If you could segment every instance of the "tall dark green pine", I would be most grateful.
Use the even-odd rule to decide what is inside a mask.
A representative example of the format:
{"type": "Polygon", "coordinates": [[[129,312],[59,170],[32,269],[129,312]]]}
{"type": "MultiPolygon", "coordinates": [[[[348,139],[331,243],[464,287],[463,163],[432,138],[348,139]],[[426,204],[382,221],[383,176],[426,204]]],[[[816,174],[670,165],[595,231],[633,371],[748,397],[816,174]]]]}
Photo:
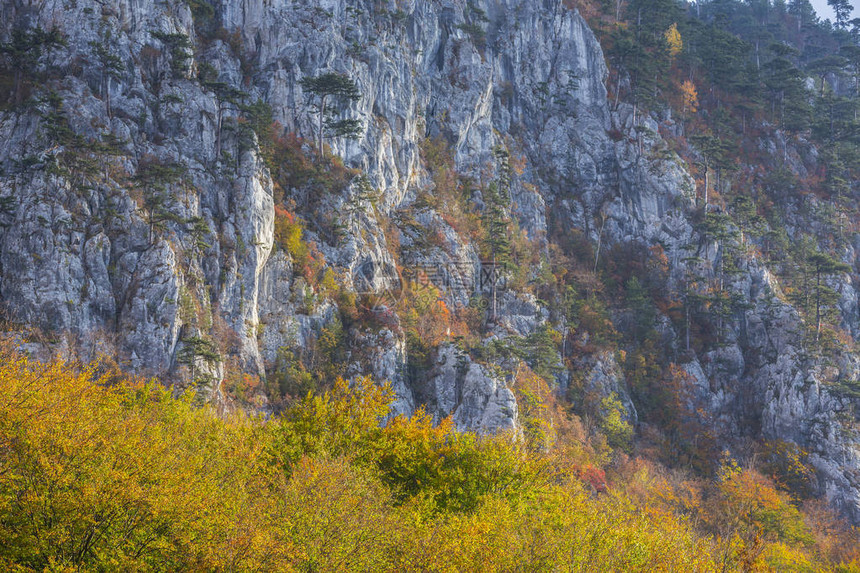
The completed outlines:
{"type": "MultiPolygon", "coordinates": [[[[671,61],[665,35],[671,26],[685,21],[680,5],[674,0],[631,0],[625,13],[626,19],[629,23],[628,29],[619,28],[615,34],[613,45],[609,55],[612,60],[627,73],[630,84],[630,96],[635,120],[641,108],[653,107],[658,101],[660,88],[665,86],[668,79],[667,74],[671,61]]],[[[616,89],[616,102],[619,94],[621,82],[619,77],[616,89]]]]}
{"type": "Polygon", "coordinates": [[[16,105],[22,103],[24,84],[33,80],[36,75],[36,69],[42,56],[47,52],[67,45],[65,37],[58,29],[54,28],[47,32],[38,27],[32,30],[27,30],[16,28],[12,30],[10,42],[0,43],[0,55],[4,56],[12,70],[14,77],[13,91],[10,99],[16,105]]]}
{"type": "Polygon", "coordinates": [[[802,130],[808,126],[810,112],[807,93],[803,79],[803,74],[790,59],[798,54],[796,49],[786,44],[775,43],[770,46],[770,50],[774,53],[774,58],[765,65],[764,83],[771,93],[772,98],[771,115],[781,128],[793,130],[802,130]]]}
{"type": "Polygon", "coordinates": [[[185,172],[184,166],[174,163],[164,163],[154,158],[149,158],[141,162],[133,179],[134,182],[142,187],[144,211],[146,211],[149,230],[149,242],[152,246],[157,231],[163,230],[168,221],[183,223],[183,219],[171,211],[169,206],[175,197],[169,190],[169,186],[179,180],[185,172]]]}
{"type": "Polygon", "coordinates": [[[815,299],[816,343],[820,341],[822,322],[825,311],[838,302],[838,295],[835,290],[823,283],[822,279],[852,270],[850,266],[821,251],[810,254],[808,261],[815,278],[813,286],[815,299]]]}
{"type": "Polygon", "coordinates": [[[828,5],[833,9],[835,15],[836,25],[839,29],[846,30],[848,26],[850,15],[853,10],[853,6],[851,4],[851,0],[827,0],[828,5]]]}
{"type": "Polygon", "coordinates": [[[198,68],[198,79],[202,85],[213,92],[216,97],[218,113],[217,115],[215,159],[217,160],[221,157],[222,139],[223,117],[229,106],[238,107],[242,99],[248,95],[245,92],[219,80],[216,70],[208,63],[202,62],[198,68]]]}
{"type": "Polygon", "coordinates": [[[354,80],[344,73],[329,72],[313,77],[304,77],[300,83],[316,102],[316,107],[318,115],[318,153],[321,161],[324,151],[324,130],[326,129],[335,137],[342,137],[355,138],[361,133],[362,125],[361,120],[349,119],[336,120],[337,115],[342,112],[344,107],[350,103],[361,100],[361,95],[358,87],[354,80]],[[330,106],[333,101],[338,107],[333,110],[330,106]]]}
{"type": "Polygon", "coordinates": [[[506,190],[500,187],[496,182],[492,182],[484,192],[484,210],[482,216],[483,224],[486,236],[486,251],[493,266],[492,270],[494,274],[492,278],[492,319],[495,320],[497,308],[497,281],[499,274],[499,269],[510,263],[510,256],[512,251],[510,237],[510,219],[508,211],[510,203],[510,197],[506,190]]]}
{"type": "Polygon", "coordinates": [[[100,91],[105,103],[108,117],[111,117],[110,81],[116,79],[120,79],[123,71],[123,63],[121,58],[114,53],[110,44],[111,37],[110,30],[104,34],[101,42],[92,41],[89,45],[93,49],[94,63],[98,67],[100,78],[100,91]]]}

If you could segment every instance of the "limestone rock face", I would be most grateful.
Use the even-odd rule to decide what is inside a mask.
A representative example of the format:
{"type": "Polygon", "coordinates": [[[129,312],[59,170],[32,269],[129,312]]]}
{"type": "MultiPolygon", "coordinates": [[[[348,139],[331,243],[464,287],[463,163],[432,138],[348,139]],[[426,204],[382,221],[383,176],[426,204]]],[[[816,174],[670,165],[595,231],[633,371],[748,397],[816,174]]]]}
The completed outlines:
{"type": "Polygon", "coordinates": [[[588,363],[579,365],[581,369],[587,372],[584,384],[584,390],[603,398],[614,396],[621,402],[626,414],[626,420],[634,426],[638,421],[638,415],[634,404],[630,397],[630,393],[626,383],[623,371],[611,353],[601,353],[588,363]]]}
{"type": "MultiPolygon", "coordinates": [[[[282,351],[309,351],[344,310],[335,298],[308,284],[304,267],[275,238],[275,203],[290,203],[306,220],[304,239],[316,248],[346,293],[373,295],[385,303],[367,310],[372,321],[347,328],[347,378],[367,373],[392,384],[398,396],[394,412],[408,414],[423,403],[437,420],[450,415],[458,428],[487,432],[517,428],[517,403],[505,377],[444,342],[420,377],[410,375],[408,346],[399,319],[392,313],[403,288],[400,266],[443,268],[440,290],[448,305],[469,305],[480,291],[480,245],[450,221],[443,207],[419,200],[435,191],[420,149],[426,138],[441,138],[451,146],[458,173],[480,182],[518,164],[510,183],[511,211],[532,240],[543,242],[550,227],[563,234],[582,233],[596,248],[596,267],[614,244],[633,243],[666,255],[667,288],[680,293],[688,274],[718,267],[725,253],[718,242],[700,233],[691,214],[696,183],[659,135],[667,118],[637,117],[629,106],[609,107],[603,50],[583,19],[560,0],[410,0],[395,3],[372,0],[219,0],[214,18],[196,17],[182,0],[43,1],[38,3],[6,2],[0,9],[0,41],[7,41],[13,28],[59,27],[69,45],[40,59],[42,82],[29,104],[0,111],[0,298],[10,319],[37,327],[71,347],[104,348],[107,340],[128,367],[183,384],[204,373],[216,400],[231,401],[223,380],[230,369],[263,379],[282,351]],[[363,122],[358,139],[325,137],[330,151],[361,176],[334,190],[299,184],[285,190],[274,183],[249,120],[248,106],[265,101],[284,134],[292,133],[306,152],[316,144],[317,112],[300,79],[331,71],[350,75],[363,95],[339,116],[363,122]],[[100,63],[96,46],[117,57],[113,70],[100,63]]],[[[743,435],[792,441],[809,451],[824,495],[860,524],[860,453],[852,400],[833,391],[833,384],[858,380],[858,357],[849,353],[817,359],[803,341],[801,320],[762,261],[751,254],[727,283],[740,308],[721,325],[724,344],[697,357],[667,316],[657,317],[663,343],[689,375],[692,400],[708,414],[727,444],[743,435]]],[[[488,340],[521,343],[553,319],[545,302],[514,290],[499,293],[488,340]]],[[[581,365],[591,390],[620,397],[633,424],[638,417],[621,366],[611,354],[599,354],[581,365]]],[[[833,278],[846,331],[859,337],[858,286],[849,276],[833,278]]],[[[777,149],[799,175],[815,160],[815,152],[787,141],[761,141],[762,153],[777,149]]],[[[842,258],[857,270],[860,237],[853,237],[842,258]]],[[[803,228],[802,214],[787,213],[790,228],[803,228]]]]}
{"type": "Polygon", "coordinates": [[[453,345],[445,345],[440,351],[429,381],[426,385],[427,396],[426,401],[437,421],[450,415],[457,429],[481,432],[488,432],[515,428],[517,424],[517,404],[513,393],[507,386],[505,382],[489,372],[486,367],[475,363],[456,349],[453,345]]]}

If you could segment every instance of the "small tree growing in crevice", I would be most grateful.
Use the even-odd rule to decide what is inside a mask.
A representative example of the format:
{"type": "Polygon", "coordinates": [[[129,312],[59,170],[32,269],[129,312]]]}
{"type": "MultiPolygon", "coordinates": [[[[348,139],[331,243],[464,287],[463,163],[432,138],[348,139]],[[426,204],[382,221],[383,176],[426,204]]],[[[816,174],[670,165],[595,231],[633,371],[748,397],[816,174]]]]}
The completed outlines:
{"type": "Polygon", "coordinates": [[[58,29],[54,28],[49,31],[45,31],[38,27],[32,30],[14,29],[9,42],[0,43],[0,53],[8,63],[14,75],[13,88],[11,99],[14,105],[20,105],[24,98],[24,85],[35,77],[37,67],[42,56],[47,52],[67,45],[65,37],[58,29]]]}
{"type": "Polygon", "coordinates": [[[838,303],[838,293],[821,280],[837,274],[850,272],[851,267],[826,253],[818,251],[811,254],[808,258],[808,263],[815,280],[812,286],[815,301],[816,343],[820,342],[822,326],[822,320],[826,310],[838,303]]]}
{"type": "Polygon", "coordinates": [[[152,156],[142,158],[133,181],[142,188],[143,200],[143,207],[146,212],[146,216],[149,229],[149,244],[152,245],[156,232],[163,229],[166,223],[170,221],[181,223],[183,219],[169,210],[169,204],[175,198],[169,191],[169,186],[179,180],[185,172],[185,167],[176,163],[165,163],[152,156]]]}
{"type": "Polygon", "coordinates": [[[222,146],[222,135],[224,114],[230,106],[236,108],[240,107],[241,101],[247,94],[241,90],[233,87],[225,82],[219,81],[217,72],[212,65],[202,61],[199,66],[198,77],[201,85],[213,91],[217,101],[216,150],[215,156],[216,161],[220,158],[222,146]]]}
{"type": "Polygon", "coordinates": [[[324,135],[327,130],[332,137],[356,138],[364,127],[360,120],[352,119],[336,119],[348,104],[361,100],[361,96],[356,82],[346,74],[329,72],[313,77],[305,77],[300,82],[304,90],[310,94],[318,115],[318,133],[317,142],[319,159],[323,158],[324,144],[324,135]]]}
{"type": "Polygon", "coordinates": [[[207,379],[199,379],[198,373],[196,368],[198,361],[201,361],[210,367],[220,362],[221,358],[214,343],[210,340],[199,336],[194,336],[182,339],[182,346],[177,355],[177,361],[189,367],[192,382],[198,382],[207,383],[211,381],[207,379]]]}
{"type": "Polygon", "coordinates": [[[99,90],[105,102],[108,117],[111,118],[111,108],[110,83],[112,79],[120,80],[123,69],[122,59],[114,53],[110,46],[111,34],[109,29],[104,34],[102,42],[91,41],[89,44],[93,51],[94,63],[98,70],[99,74],[99,90]]]}

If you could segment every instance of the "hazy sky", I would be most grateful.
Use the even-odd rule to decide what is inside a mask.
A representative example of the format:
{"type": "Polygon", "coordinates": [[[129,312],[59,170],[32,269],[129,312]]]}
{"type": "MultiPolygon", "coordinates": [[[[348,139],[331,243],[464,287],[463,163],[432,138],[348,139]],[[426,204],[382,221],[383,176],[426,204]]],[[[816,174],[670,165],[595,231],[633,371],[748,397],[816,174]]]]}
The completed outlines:
{"type": "MultiPolygon", "coordinates": [[[[834,20],[834,15],[832,9],[828,5],[826,0],[810,0],[821,19],[827,19],[834,20]]],[[[858,5],[860,5],[860,0],[852,0],[851,3],[854,8],[854,12],[850,15],[853,17],[860,17],[860,13],[858,13],[858,5]]]]}

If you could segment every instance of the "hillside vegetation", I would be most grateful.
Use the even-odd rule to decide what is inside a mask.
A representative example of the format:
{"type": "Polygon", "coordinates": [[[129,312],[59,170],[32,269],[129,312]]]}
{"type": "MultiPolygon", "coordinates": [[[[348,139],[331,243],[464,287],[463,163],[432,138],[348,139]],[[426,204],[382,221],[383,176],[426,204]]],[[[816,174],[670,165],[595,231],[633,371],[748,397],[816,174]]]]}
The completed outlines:
{"type": "Polygon", "coordinates": [[[808,1],[534,0],[327,1],[170,0],[133,3],[47,0],[3,5],[0,32],[0,331],[22,332],[33,358],[56,354],[81,360],[70,364],[26,358],[8,345],[0,359],[0,568],[19,571],[411,571],[859,571],[860,475],[860,23],[843,0],[836,24],[819,21],[808,1]]]}
{"type": "Polygon", "coordinates": [[[277,419],[265,420],[238,413],[219,415],[208,406],[196,406],[188,393],[177,398],[156,384],[99,373],[99,365],[77,368],[62,363],[38,364],[7,350],[0,366],[0,564],[10,571],[536,571],[788,571],[860,571],[860,552],[847,529],[818,506],[800,511],[762,475],[726,462],[712,485],[687,480],[637,459],[627,459],[611,477],[604,475],[607,447],[584,440],[579,420],[562,412],[554,402],[534,398],[547,416],[555,416],[559,433],[486,437],[454,432],[449,421],[435,426],[421,413],[380,425],[393,395],[365,378],[351,387],[340,380],[331,391],[296,403],[277,419]]]}

